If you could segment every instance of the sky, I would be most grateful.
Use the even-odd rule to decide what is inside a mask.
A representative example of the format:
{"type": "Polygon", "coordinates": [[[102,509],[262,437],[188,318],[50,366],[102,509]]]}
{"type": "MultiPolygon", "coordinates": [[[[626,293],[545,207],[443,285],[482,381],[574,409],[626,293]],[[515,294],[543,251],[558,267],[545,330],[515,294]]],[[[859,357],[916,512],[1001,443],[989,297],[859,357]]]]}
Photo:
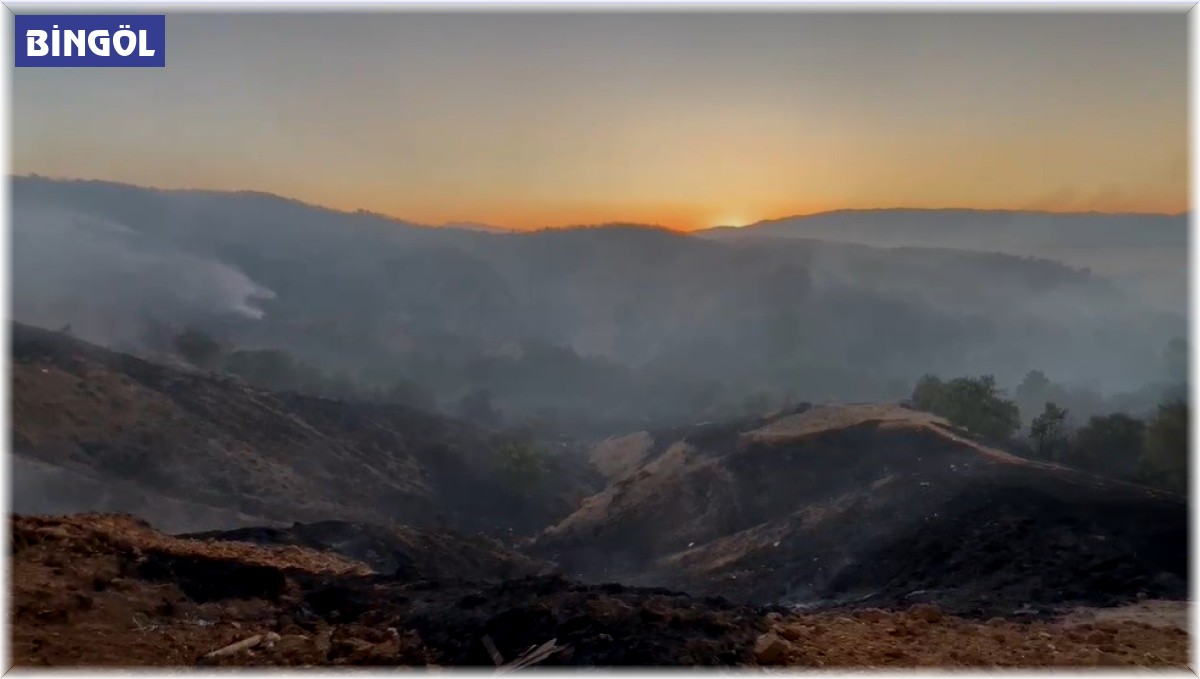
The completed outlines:
{"type": "Polygon", "coordinates": [[[420,223],[479,222],[517,229],[629,221],[686,230],[846,208],[953,207],[1067,211],[1181,212],[1187,209],[1187,21],[1184,13],[1113,14],[840,14],[789,11],[766,14],[698,13],[168,14],[165,69],[13,69],[13,173],[110,180],[147,186],[264,191],[344,210],[364,209],[420,223]]]}

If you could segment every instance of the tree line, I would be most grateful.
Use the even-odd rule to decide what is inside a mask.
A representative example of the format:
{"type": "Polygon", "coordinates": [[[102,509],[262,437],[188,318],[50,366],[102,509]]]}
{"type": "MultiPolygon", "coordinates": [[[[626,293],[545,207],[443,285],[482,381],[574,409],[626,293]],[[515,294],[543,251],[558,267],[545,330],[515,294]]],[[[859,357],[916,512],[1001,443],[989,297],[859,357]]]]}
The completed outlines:
{"type": "MultiPolygon", "coordinates": [[[[1188,481],[1188,428],[1189,408],[1182,389],[1167,389],[1163,399],[1145,419],[1121,412],[1090,416],[1082,423],[1072,426],[1069,410],[1052,401],[1044,402],[1039,412],[1024,429],[1018,403],[1005,395],[991,375],[944,380],[928,374],[917,383],[910,400],[912,407],[938,415],[987,442],[998,444],[1030,458],[1063,464],[1102,475],[1158,487],[1178,492],[1186,492],[1188,481]]],[[[1031,373],[1022,384],[1027,387],[1042,376],[1031,373]]]]}

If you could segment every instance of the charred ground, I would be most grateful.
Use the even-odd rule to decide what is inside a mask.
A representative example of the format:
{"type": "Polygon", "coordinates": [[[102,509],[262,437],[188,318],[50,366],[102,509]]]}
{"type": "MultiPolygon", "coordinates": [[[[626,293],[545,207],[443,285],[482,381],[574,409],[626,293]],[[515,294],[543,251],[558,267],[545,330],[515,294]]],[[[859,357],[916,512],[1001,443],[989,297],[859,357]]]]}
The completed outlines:
{"type": "Polygon", "coordinates": [[[248,650],[204,662],[271,665],[384,664],[493,665],[550,642],[539,662],[576,665],[919,664],[958,665],[1185,664],[1188,640],[1180,622],[1064,621],[1081,607],[1110,607],[1187,598],[1187,509],[1184,497],[1025,459],[981,444],[935,417],[890,404],[801,408],[768,416],[667,431],[637,432],[555,454],[550,484],[517,488],[496,471],[495,457],[513,434],[398,406],[360,404],[256,390],[225,377],[180,370],[85,345],[64,335],[18,326],[13,330],[15,459],[43,476],[117,489],[101,509],[137,511],[157,525],[111,514],[13,518],[13,646],[18,664],[194,665],[205,653],[240,639],[260,637],[248,650]]]}

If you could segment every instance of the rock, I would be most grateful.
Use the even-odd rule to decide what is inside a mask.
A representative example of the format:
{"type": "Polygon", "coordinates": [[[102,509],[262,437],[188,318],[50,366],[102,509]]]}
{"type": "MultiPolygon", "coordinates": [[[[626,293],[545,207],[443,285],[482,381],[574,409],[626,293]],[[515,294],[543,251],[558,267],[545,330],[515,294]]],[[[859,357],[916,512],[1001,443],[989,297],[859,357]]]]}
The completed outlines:
{"type": "Polygon", "coordinates": [[[758,637],[754,649],[756,661],[762,665],[768,665],[781,664],[786,658],[791,646],[782,638],[771,631],[758,637]]]}

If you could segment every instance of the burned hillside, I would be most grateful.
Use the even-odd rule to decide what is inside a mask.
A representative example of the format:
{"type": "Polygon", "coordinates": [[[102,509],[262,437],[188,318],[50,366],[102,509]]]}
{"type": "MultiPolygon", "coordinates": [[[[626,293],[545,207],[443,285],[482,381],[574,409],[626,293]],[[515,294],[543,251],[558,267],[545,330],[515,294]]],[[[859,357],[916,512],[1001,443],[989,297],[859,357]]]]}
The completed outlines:
{"type": "Polygon", "coordinates": [[[14,517],[15,646],[19,664],[486,665],[514,662],[553,665],[966,665],[1179,664],[1187,654],[1179,624],[1116,623],[1094,629],[1066,625],[1072,611],[1187,598],[1187,507],[1181,496],[1025,458],[985,445],[938,417],[890,404],[795,406],[775,414],[625,434],[594,443],[539,448],[515,433],[409,408],[264,391],[225,375],[163,365],[94,347],[64,335],[16,325],[13,337],[14,437],[17,511],[47,514],[94,509],[133,511],[179,536],[163,535],[138,519],[104,514],[14,517]]]}
{"type": "MultiPolygon", "coordinates": [[[[574,508],[577,499],[598,486],[601,478],[566,454],[551,458],[561,481],[553,486],[518,487],[508,483],[497,468],[497,453],[514,438],[508,433],[398,405],[356,403],[259,390],[225,375],[177,369],[95,347],[63,335],[14,323],[12,336],[13,442],[16,457],[110,483],[131,484],[157,496],[198,506],[232,510],[251,518],[238,523],[340,520],[437,526],[509,537],[535,531],[574,508]]],[[[42,512],[54,503],[45,496],[38,498],[42,512]]],[[[53,496],[57,489],[41,487],[39,493],[53,496]]]]}
{"type": "Polygon", "coordinates": [[[1147,596],[1173,598],[1186,596],[1187,511],[1185,498],[1166,492],[1114,481],[1059,466],[1027,460],[978,444],[935,417],[892,406],[823,407],[719,436],[680,438],[588,500],[577,511],[539,536],[534,549],[582,578],[650,583],[759,602],[828,607],[852,602],[898,604],[932,600],[957,613],[986,616],[1083,603],[1109,605],[1147,596]]]}

